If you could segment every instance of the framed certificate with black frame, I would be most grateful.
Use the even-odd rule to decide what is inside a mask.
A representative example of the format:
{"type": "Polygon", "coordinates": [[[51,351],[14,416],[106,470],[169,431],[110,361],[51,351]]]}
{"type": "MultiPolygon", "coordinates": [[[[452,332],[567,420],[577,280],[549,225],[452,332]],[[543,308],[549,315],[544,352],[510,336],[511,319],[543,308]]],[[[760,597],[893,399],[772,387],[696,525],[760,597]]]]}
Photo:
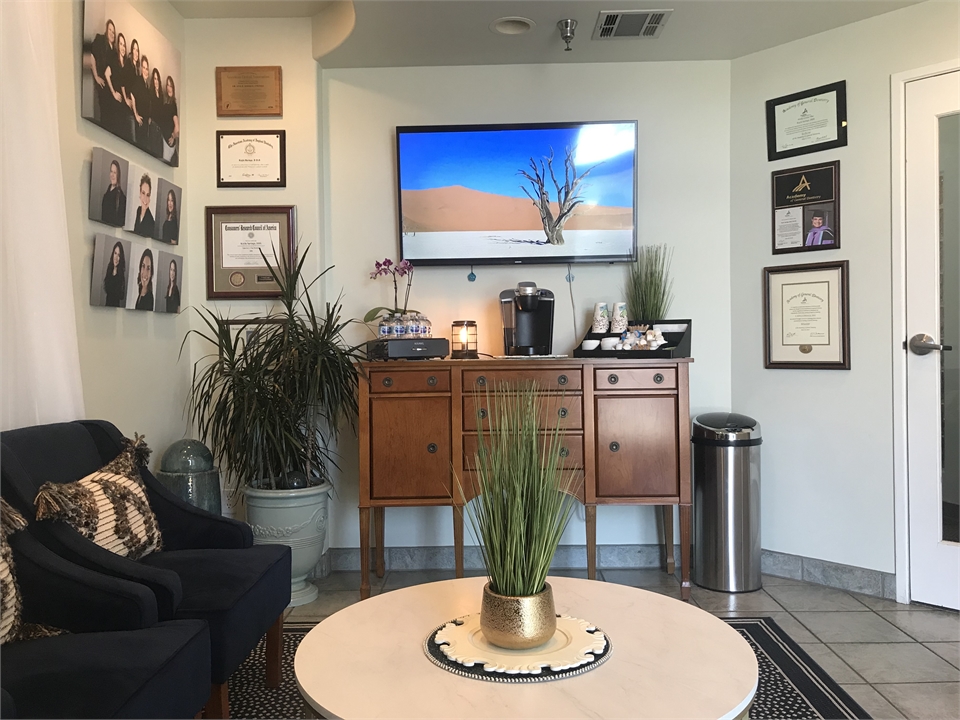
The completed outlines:
{"type": "Polygon", "coordinates": [[[849,324],[848,261],[831,262],[772,267],[763,268],[764,367],[770,369],[850,369],[849,324]]]}
{"type": "Polygon", "coordinates": [[[217,142],[217,187],[223,188],[238,187],[286,187],[285,138],[285,130],[252,131],[230,130],[217,130],[216,134],[217,142]]]}
{"type": "Polygon", "coordinates": [[[771,172],[772,202],[772,253],[777,254],[834,249],[840,248],[840,161],[771,172]]]}
{"type": "Polygon", "coordinates": [[[273,265],[285,256],[291,264],[296,261],[295,206],[225,206],[205,208],[207,299],[246,299],[279,297],[280,289],[263,258],[273,265]]]}
{"type": "Polygon", "coordinates": [[[845,80],[766,101],[766,124],[768,160],[771,161],[824,150],[847,146],[847,126],[845,80]]]}

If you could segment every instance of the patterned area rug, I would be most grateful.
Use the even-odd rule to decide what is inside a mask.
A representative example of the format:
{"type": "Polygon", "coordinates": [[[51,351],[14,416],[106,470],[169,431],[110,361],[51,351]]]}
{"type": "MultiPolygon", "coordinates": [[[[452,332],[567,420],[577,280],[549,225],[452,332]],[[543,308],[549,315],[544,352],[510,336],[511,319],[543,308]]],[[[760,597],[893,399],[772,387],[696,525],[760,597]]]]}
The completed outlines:
{"type": "MultiPolygon", "coordinates": [[[[770,618],[731,618],[726,621],[743,636],[757,655],[759,670],[759,688],[749,714],[751,720],[773,720],[860,719],[869,720],[870,716],[770,618]]],[[[281,688],[267,689],[263,685],[265,670],[264,645],[262,641],[229,680],[230,717],[240,719],[297,719],[305,717],[303,702],[298,691],[294,674],[294,658],[297,646],[312,625],[288,623],[285,627],[281,688]]]]}

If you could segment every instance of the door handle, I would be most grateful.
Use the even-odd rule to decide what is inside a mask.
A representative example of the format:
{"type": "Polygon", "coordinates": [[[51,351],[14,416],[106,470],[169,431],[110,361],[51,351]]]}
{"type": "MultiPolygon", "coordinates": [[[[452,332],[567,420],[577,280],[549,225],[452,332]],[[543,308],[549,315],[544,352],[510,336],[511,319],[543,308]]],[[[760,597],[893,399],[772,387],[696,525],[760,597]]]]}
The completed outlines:
{"type": "Polygon", "coordinates": [[[909,349],[914,353],[918,355],[925,355],[935,351],[949,351],[953,349],[951,345],[944,345],[936,343],[932,337],[926,334],[921,333],[914,336],[909,340],[908,345],[909,349]]]}

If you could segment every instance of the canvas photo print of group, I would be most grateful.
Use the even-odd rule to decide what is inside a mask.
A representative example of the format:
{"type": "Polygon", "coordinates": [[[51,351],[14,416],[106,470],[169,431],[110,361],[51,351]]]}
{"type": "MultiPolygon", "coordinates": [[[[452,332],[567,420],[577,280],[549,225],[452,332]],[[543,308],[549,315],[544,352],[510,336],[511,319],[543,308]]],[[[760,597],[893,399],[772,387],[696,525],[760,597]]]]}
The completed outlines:
{"type": "Polygon", "coordinates": [[[144,237],[155,239],[173,245],[178,245],[180,241],[180,213],[183,197],[181,188],[167,180],[102,148],[94,148],[91,165],[89,212],[90,219],[115,227],[121,227],[144,237]]]}
{"type": "Polygon", "coordinates": [[[147,244],[98,233],[95,240],[90,299],[90,305],[175,314],[181,310],[181,289],[183,281],[183,256],[162,250],[155,251],[147,244]]]}
{"type": "Polygon", "coordinates": [[[181,131],[178,106],[181,71],[180,52],[128,2],[108,0],[85,0],[83,29],[81,115],[142,150],[172,166],[179,166],[179,146],[181,131]]]}

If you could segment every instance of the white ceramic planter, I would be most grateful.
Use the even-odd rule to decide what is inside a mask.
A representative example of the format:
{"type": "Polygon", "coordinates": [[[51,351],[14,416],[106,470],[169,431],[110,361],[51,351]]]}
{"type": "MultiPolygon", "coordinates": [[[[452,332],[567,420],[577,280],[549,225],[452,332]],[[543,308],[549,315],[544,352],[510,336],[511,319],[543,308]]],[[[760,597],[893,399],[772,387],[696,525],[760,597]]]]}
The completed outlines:
{"type": "Polygon", "coordinates": [[[290,490],[267,490],[248,488],[244,489],[247,511],[247,522],[251,525],[255,544],[285,544],[292,548],[292,571],[291,606],[303,605],[317,599],[318,591],[315,585],[307,581],[307,577],[321,559],[325,543],[327,526],[329,493],[332,489],[330,482],[319,486],[290,490]]]}

